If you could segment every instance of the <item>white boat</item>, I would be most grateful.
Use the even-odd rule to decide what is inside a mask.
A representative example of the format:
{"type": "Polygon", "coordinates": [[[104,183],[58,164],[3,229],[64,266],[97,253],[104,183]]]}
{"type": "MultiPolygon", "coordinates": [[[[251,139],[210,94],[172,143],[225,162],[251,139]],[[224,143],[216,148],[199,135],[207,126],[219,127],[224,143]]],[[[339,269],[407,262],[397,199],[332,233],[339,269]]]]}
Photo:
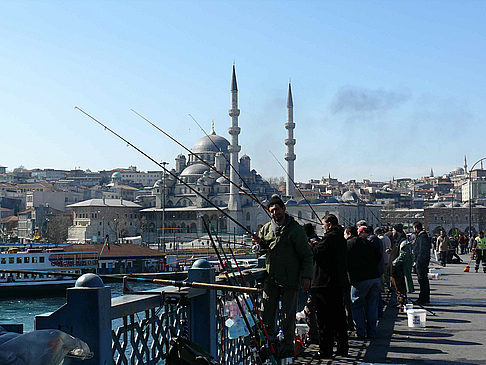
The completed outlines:
{"type": "Polygon", "coordinates": [[[96,272],[98,264],[98,253],[95,251],[85,252],[64,252],[64,248],[53,248],[49,249],[37,248],[33,248],[22,251],[17,248],[11,248],[6,251],[0,252],[0,297],[10,297],[53,294],[54,292],[59,293],[63,292],[66,288],[74,286],[77,277],[87,272],[96,272]]]}

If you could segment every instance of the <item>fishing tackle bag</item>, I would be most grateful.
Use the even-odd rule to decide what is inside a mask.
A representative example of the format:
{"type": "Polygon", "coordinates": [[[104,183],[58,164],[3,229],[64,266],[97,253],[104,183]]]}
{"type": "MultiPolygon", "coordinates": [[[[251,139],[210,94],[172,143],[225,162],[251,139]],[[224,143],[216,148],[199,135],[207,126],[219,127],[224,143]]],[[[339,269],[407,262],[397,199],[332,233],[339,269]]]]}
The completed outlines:
{"type": "Polygon", "coordinates": [[[170,365],[218,365],[219,363],[213,361],[213,357],[209,354],[197,344],[183,337],[176,337],[171,339],[168,351],[163,357],[165,360],[165,364],[170,365]]]}

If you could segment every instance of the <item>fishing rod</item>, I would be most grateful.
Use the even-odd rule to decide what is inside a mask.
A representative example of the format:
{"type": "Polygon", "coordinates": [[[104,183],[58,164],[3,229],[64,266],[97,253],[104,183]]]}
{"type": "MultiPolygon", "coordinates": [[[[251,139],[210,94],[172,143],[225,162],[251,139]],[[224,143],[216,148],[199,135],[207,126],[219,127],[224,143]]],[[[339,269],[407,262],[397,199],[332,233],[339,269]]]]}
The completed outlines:
{"type": "Polygon", "coordinates": [[[153,162],[158,166],[165,172],[172,176],[178,181],[187,187],[193,192],[219,211],[221,213],[249,234],[252,235],[253,233],[229,214],[225,212],[218,206],[179,177],[149,155],[136,146],[107,126],[80,108],[76,106],[74,108],[78,110],[100,125],[114,135],[123,141],[138,152],[153,162]]]}
{"type": "MultiPolygon", "coordinates": [[[[263,335],[267,343],[272,354],[275,356],[276,352],[271,342],[270,337],[267,332],[256,303],[251,295],[249,296],[252,306],[254,309],[261,328],[263,332],[263,335]]],[[[248,285],[241,270],[237,260],[231,247],[228,248],[236,265],[243,287],[248,287],[248,285]]],[[[220,242],[220,241],[218,236],[216,232],[215,235],[216,239],[220,245],[220,249],[225,257],[226,262],[229,261],[223,247],[220,242]]],[[[214,228],[210,221],[209,223],[214,233],[214,228]]],[[[233,274],[234,276],[234,271],[233,274]]]]}
{"type": "Polygon", "coordinates": [[[322,220],[315,211],[305,196],[297,185],[294,180],[280,162],[277,158],[273,153],[272,151],[269,151],[277,162],[287,175],[289,179],[290,179],[294,186],[299,192],[302,196],[307,204],[318,220],[319,223],[317,224],[320,224],[322,220]]]}
{"type": "MultiPolygon", "coordinates": [[[[255,197],[247,192],[238,185],[223,174],[197,154],[194,153],[188,148],[180,142],[159,127],[148,119],[133,109],[130,110],[141,118],[151,125],[170,139],[186,150],[189,153],[194,156],[203,163],[238,189],[262,207],[263,207],[266,212],[267,208],[255,197]]],[[[240,175],[240,179],[243,180],[240,175]]]]}
{"type": "MultiPolygon", "coordinates": [[[[190,281],[186,281],[162,279],[152,279],[128,276],[120,277],[115,277],[107,275],[97,275],[101,278],[106,278],[119,280],[123,281],[123,280],[139,282],[145,282],[167,286],[199,288],[204,289],[225,291],[226,292],[258,293],[260,293],[262,289],[218,284],[214,284],[190,281]]],[[[82,274],[65,273],[37,270],[0,270],[0,273],[19,273],[41,275],[77,277],[84,275],[82,274]]]]}
{"type": "MultiPolygon", "coordinates": [[[[235,300],[241,314],[247,328],[249,332],[252,336],[253,343],[256,349],[258,347],[258,338],[254,330],[250,324],[242,306],[238,297],[236,293],[232,292],[233,296],[235,300]]],[[[210,238],[213,248],[222,267],[224,273],[229,283],[231,281],[228,273],[225,269],[225,265],[217,248],[210,230],[207,222],[203,215],[201,215],[201,219],[208,234],[210,238]]],[[[248,310],[250,309],[245,301],[245,303],[247,306],[248,310]]]]}
{"type": "Polygon", "coordinates": [[[240,179],[240,180],[244,185],[250,192],[260,206],[262,206],[267,215],[271,218],[271,217],[268,211],[268,208],[261,203],[255,194],[250,187],[242,177],[237,169],[232,165],[230,161],[225,154],[221,150],[213,140],[197,121],[191,114],[188,114],[188,115],[208,138],[215,147],[221,152],[223,157],[228,164],[231,168],[237,175],[240,179]]]}

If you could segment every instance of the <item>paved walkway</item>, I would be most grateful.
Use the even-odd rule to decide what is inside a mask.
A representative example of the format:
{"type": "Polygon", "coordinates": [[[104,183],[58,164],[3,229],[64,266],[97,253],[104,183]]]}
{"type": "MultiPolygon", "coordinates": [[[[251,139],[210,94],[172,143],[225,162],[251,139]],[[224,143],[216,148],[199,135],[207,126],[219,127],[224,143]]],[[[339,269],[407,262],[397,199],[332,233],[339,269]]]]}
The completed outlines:
{"type": "MultiPolygon", "coordinates": [[[[332,360],[317,360],[313,358],[317,354],[318,347],[314,345],[310,346],[294,363],[299,364],[359,364],[368,363],[377,364],[381,363],[394,364],[486,364],[486,274],[482,272],[482,267],[477,274],[474,270],[474,261],[471,266],[471,271],[467,273],[463,272],[469,257],[464,255],[465,264],[451,264],[441,270],[442,274],[438,280],[430,280],[431,286],[431,304],[427,308],[435,314],[427,313],[426,328],[408,328],[407,314],[398,312],[396,308],[386,307],[383,319],[379,321],[378,338],[371,341],[350,340],[350,353],[348,358],[338,357],[332,360]]],[[[432,262],[430,268],[440,267],[436,262],[432,262]]],[[[415,300],[418,295],[418,290],[410,296],[415,300]]],[[[417,290],[418,288],[416,277],[414,277],[417,290]]]]}

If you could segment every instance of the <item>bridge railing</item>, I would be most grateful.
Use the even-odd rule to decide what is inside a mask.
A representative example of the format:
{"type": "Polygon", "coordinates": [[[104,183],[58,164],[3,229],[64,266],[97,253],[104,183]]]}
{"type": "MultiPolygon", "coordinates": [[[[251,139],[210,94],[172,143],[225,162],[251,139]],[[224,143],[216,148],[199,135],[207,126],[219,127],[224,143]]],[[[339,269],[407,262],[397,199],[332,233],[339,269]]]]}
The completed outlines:
{"type": "MultiPolygon", "coordinates": [[[[37,316],[35,322],[35,329],[56,328],[81,339],[87,343],[95,355],[92,359],[83,361],[82,364],[154,364],[163,363],[162,356],[168,350],[172,337],[183,336],[200,345],[222,364],[250,364],[250,353],[242,338],[230,339],[225,324],[224,302],[231,297],[219,291],[189,288],[163,287],[146,292],[111,298],[111,288],[102,285],[91,287],[78,287],[67,289],[67,303],[53,313],[37,316]]],[[[223,281],[216,279],[214,269],[207,267],[192,267],[188,273],[188,281],[194,281],[211,283],[223,281]]],[[[253,270],[245,275],[251,287],[263,278],[263,270],[253,270]]]]}

